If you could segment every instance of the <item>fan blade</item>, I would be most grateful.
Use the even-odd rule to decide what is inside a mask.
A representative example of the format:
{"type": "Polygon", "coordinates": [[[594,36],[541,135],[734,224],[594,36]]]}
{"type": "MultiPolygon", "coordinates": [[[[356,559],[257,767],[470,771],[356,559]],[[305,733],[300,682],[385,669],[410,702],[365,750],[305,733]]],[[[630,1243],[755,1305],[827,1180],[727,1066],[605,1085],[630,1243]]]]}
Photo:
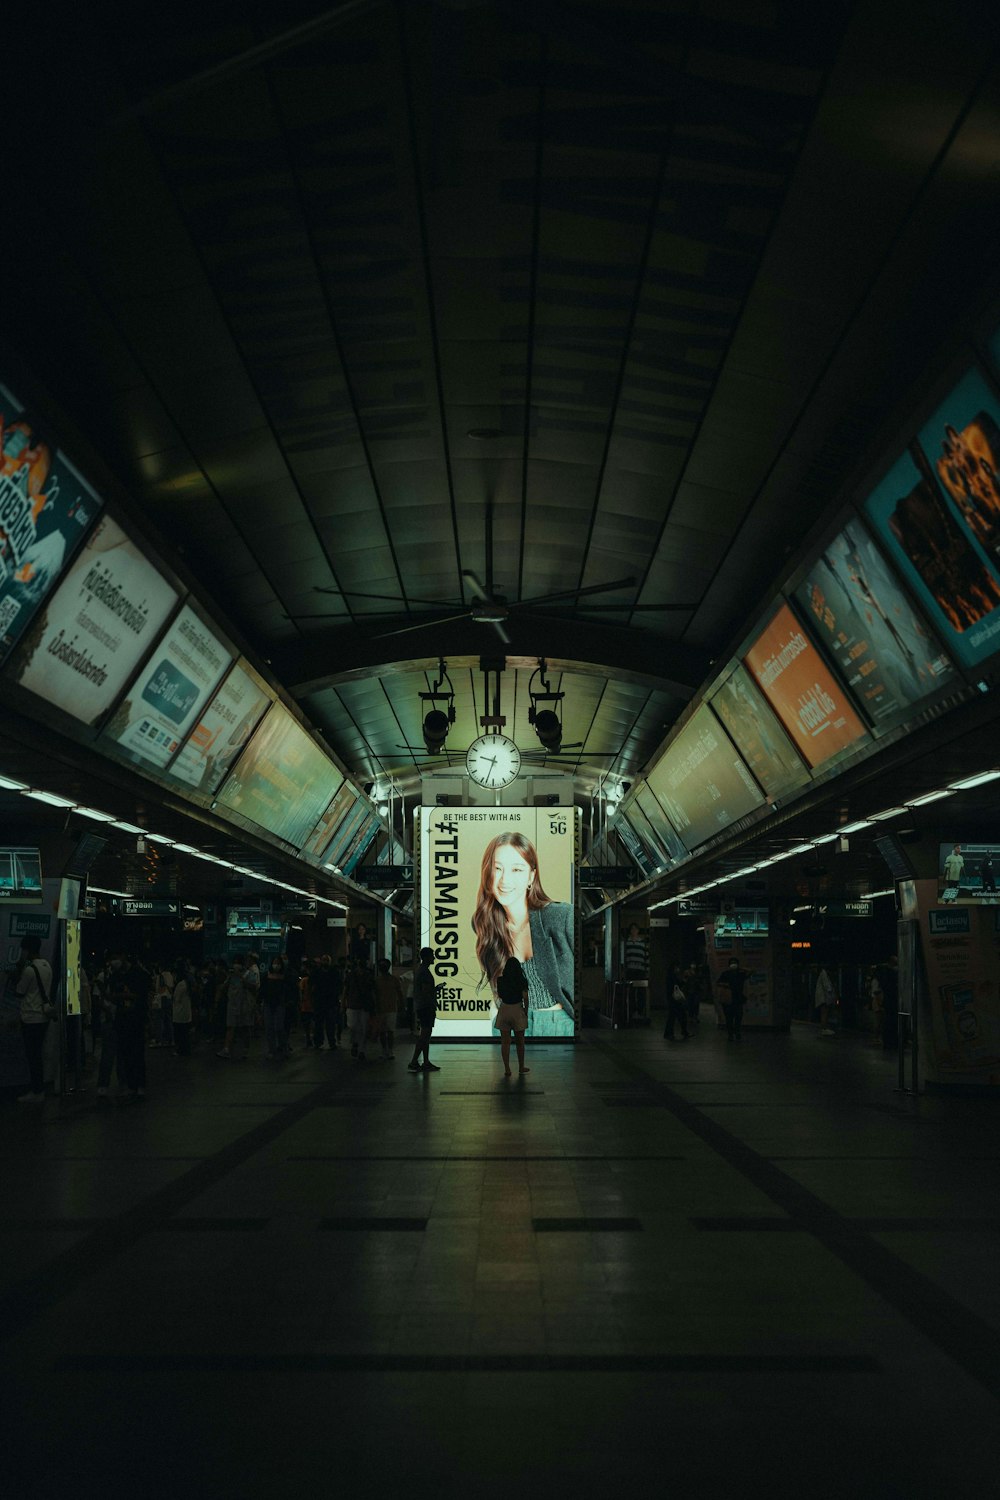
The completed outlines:
{"type": "Polygon", "coordinates": [[[701,606],[695,603],[671,603],[669,604],[641,604],[635,605],[623,604],[619,605],[611,604],[587,604],[581,605],[581,610],[585,612],[621,612],[658,611],[662,612],[679,611],[693,611],[701,606]]]}
{"type": "Polygon", "coordinates": [[[453,622],[462,618],[472,617],[470,611],[463,612],[426,620],[418,623],[374,635],[368,638],[372,640],[377,640],[453,622]]]}
{"type": "MultiPolygon", "coordinates": [[[[406,609],[408,605],[419,604],[434,608],[449,607],[449,601],[423,599],[415,596],[404,599],[397,597],[346,589],[313,586],[315,592],[347,598],[357,598],[377,600],[396,604],[401,611],[406,609]]],[[[454,608],[461,608],[461,604],[455,603],[454,608]]]]}
{"type": "Polygon", "coordinates": [[[511,645],[511,638],[503,624],[494,620],[491,624],[502,642],[506,645],[511,645]]]}
{"type": "Polygon", "coordinates": [[[519,608],[570,598],[579,598],[589,595],[621,588],[633,588],[637,581],[634,576],[580,588],[576,588],[555,592],[542,596],[526,599],[510,607],[519,608]]]}
{"type": "Polygon", "coordinates": [[[463,570],[462,575],[463,579],[476,598],[485,602],[493,602],[490,594],[478,577],[476,573],[470,570],[463,570]]]}

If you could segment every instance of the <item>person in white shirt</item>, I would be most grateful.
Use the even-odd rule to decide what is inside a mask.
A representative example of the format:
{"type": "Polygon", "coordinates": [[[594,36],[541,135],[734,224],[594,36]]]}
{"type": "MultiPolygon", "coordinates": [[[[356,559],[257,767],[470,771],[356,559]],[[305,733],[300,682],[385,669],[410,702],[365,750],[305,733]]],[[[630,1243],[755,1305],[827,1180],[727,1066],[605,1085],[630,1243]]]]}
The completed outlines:
{"type": "Polygon", "coordinates": [[[826,966],[820,968],[816,982],[814,998],[814,1007],[818,1013],[820,1028],[820,1035],[832,1036],[836,1033],[829,1023],[831,1010],[837,1005],[837,994],[835,986],[826,966]]]}

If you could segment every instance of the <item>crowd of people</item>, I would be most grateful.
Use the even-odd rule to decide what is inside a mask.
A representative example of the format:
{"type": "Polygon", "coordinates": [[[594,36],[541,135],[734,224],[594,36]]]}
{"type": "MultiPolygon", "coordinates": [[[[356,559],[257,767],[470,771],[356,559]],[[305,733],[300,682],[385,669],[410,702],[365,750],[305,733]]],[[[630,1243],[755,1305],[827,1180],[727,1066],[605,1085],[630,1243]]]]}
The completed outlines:
{"type": "MultiPolygon", "coordinates": [[[[117,951],[82,969],[80,1015],[68,1019],[66,1041],[67,1091],[83,1089],[85,1072],[96,1064],[97,1098],[107,1101],[115,1077],[120,1097],[140,1101],[146,1097],[146,1049],[163,1048],[182,1059],[191,1056],[195,1042],[214,1047],[216,1057],[234,1063],[258,1056],[265,1062],[278,1062],[298,1048],[333,1051],[342,1048],[361,1063],[378,1056],[392,1061],[398,1025],[414,1028],[413,1004],[386,958],[373,967],[368,957],[334,959],[329,955],[296,962],[283,955],[261,960],[254,951],[194,964],[181,957],[151,959],[117,951]]],[[[37,1027],[24,1030],[32,1082],[24,1103],[42,1102],[41,1041],[50,1015],[42,994],[52,985],[51,970],[43,960],[36,960],[37,969],[28,963],[28,992],[21,1009],[37,1027]]]]}

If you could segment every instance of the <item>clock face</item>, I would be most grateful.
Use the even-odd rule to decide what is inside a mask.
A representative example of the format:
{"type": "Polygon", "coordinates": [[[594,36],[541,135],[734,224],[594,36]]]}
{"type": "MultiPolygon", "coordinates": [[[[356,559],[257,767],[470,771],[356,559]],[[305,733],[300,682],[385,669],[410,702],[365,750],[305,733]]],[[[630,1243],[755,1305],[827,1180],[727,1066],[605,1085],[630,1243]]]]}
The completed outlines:
{"type": "Polygon", "coordinates": [[[519,749],[511,739],[501,735],[482,735],[469,746],[466,757],[466,769],[471,780],[484,788],[495,789],[507,786],[516,778],[520,770],[521,758],[519,749]]]}

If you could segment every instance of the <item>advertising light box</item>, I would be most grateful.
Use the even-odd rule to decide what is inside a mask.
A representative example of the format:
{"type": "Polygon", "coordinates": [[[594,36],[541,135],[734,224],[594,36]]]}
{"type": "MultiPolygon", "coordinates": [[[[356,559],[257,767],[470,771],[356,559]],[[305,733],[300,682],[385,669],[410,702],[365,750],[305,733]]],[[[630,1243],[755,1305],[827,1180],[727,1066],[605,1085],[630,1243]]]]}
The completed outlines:
{"type": "Polygon", "coordinates": [[[938,874],[939,884],[939,899],[942,904],[984,904],[995,905],[1000,903],[1000,894],[997,889],[997,876],[1000,872],[1000,839],[989,842],[980,840],[971,842],[943,844],[939,846],[938,874]]]}
{"type": "Polygon", "coordinates": [[[169,776],[210,795],[216,791],[270,705],[272,699],[263,683],[242,660],[232,668],[197,721],[180,753],[169,769],[169,776]]]}
{"type": "Polygon", "coordinates": [[[383,823],[378,815],[373,813],[364,821],[341,860],[343,873],[348,876],[353,875],[376,836],[383,823]]]}
{"type": "Polygon", "coordinates": [[[102,508],[102,502],[68,458],[60,450],[53,450],[29,420],[19,400],[0,385],[0,662],[8,655],[54,587],[102,508]]]}
{"type": "Polygon", "coordinates": [[[162,768],[175,754],[201,709],[232,660],[229,651],[188,605],[179,614],[108,723],[102,737],[114,742],[119,750],[136,759],[162,768]]]}
{"type": "Polygon", "coordinates": [[[239,761],[219,792],[219,804],[299,849],[328,804],[339,773],[317,744],[281,705],[275,704],[250,740],[239,761]]]}
{"type": "Polygon", "coordinates": [[[324,856],[324,861],[339,867],[369,809],[367,805],[353,786],[346,783],[337,797],[343,800],[343,811],[324,856]]]}
{"type": "Polygon", "coordinates": [[[179,596],[113,520],[105,514],[78,553],[60,585],[25,636],[12,667],[12,679],[86,725],[96,724],[121,692],[162,629],[179,596]]]}
{"type": "Polygon", "coordinates": [[[792,745],[786,733],[744,667],[738,665],[712,698],[711,706],[735,743],[742,757],[770,798],[775,800],[787,796],[810,780],[809,770],[792,745]]]}
{"type": "Polygon", "coordinates": [[[641,783],[634,792],[633,801],[642,811],[650,825],[659,845],[673,864],[686,858],[688,850],[672,826],[663,809],[646,783],[641,783]]]}
{"type": "Polygon", "coordinates": [[[334,833],[348,808],[352,806],[358,795],[350,783],[342,779],[329,805],[320,818],[300,851],[303,857],[320,862],[325,858],[326,851],[331,842],[334,833]]]}
{"type": "Polygon", "coordinates": [[[644,880],[657,873],[658,863],[650,846],[644,839],[640,830],[625,812],[619,811],[616,815],[612,826],[614,831],[627,851],[630,859],[636,866],[644,880]]]}
{"type": "Polygon", "coordinates": [[[419,900],[421,944],[435,950],[432,968],[439,992],[436,1035],[490,1037],[496,1012],[495,983],[512,953],[524,964],[530,954],[528,1036],[573,1038],[577,1014],[574,890],[575,809],[569,807],[480,809],[424,806],[418,813],[420,848],[419,900]]]}
{"type": "Polygon", "coordinates": [[[0,848],[0,902],[22,902],[42,901],[43,891],[39,849],[35,848],[17,847],[0,848]]]}
{"type": "Polygon", "coordinates": [[[747,654],[745,663],[807,763],[814,769],[866,736],[866,729],[851,706],[845,689],[836,681],[788,606],[784,604],[747,654]]]}
{"type": "Polygon", "coordinates": [[[647,777],[649,786],[684,842],[692,850],[763,803],[764,797],[718,721],[706,705],[701,705],[647,777]]]}
{"type": "Polygon", "coordinates": [[[938,641],[919,620],[862,522],[853,520],[815,561],[795,595],[810,619],[814,632],[826,645],[842,677],[875,724],[930,695],[956,676],[938,641]]]}
{"type": "Polygon", "coordinates": [[[1000,497],[996,468],[1000,455],[1000,413],[992,393],[978,374],[970,371],[925,425],[912,451],[901,457],[864,503],[866,512],[903,574],[927,608],[946,650],[968,667],[982,661],[1000,647],[1000,579],[997,562],[1000,539],[1000,497]]]}

